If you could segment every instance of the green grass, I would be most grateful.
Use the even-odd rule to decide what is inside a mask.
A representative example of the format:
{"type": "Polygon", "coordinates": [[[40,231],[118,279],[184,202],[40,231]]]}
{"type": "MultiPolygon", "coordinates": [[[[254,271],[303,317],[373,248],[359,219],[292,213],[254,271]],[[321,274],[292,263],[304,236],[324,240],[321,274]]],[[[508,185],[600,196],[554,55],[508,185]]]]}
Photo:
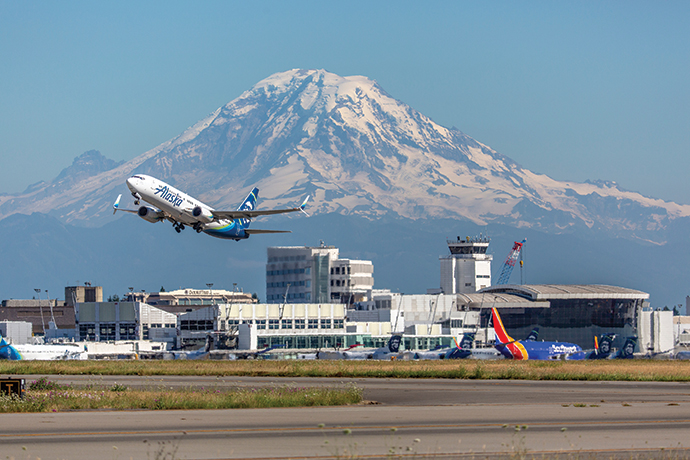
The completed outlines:
{"type": "Polygon", "coordinates": [[[327,406],[355,404],[362,401],[362,391],[353,385],[343,388],[312,388],[284,386],[275,388],[225,390],[216,388],[206,389],[160,390],[133,390],[121,385],[116,384],[109,388],[76,388],[51,382],[46,377],[30,383],[23,400],[16,396],[0,396],[0,412],[57,412],[69,410],[105,409],[116,410],[144,409],[151,410],[252,408],[327,406]]]}
{"type": "Polygon", "coordinates": [[[0,374],[18,375],[25,374],[52,375],[137,375],[144,376],[167,375],[196,376],[260,376],[283,377],[393,378],[507,379],[547,380],[628,381],[670,381],[685,382],[690,381],[690,361],[610,360],[581,362],[573,361],[489,361],[467,360],[431,361],[325,361],[269,360],[225,361],[208,360],[190,361],[147,361],[0,361],[0,374]]]}

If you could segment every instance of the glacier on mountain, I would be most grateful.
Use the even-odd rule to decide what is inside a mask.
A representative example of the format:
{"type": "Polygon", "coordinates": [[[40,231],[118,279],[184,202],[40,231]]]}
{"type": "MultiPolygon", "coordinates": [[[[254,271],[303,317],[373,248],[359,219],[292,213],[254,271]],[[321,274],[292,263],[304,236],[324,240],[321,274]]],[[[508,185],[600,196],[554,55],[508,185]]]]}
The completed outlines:
{"type": "Polygon", "coordinates": [[[389,214],[411,219],[455,218],[481,225],[495,223],[559,233],[591,229],[612,235],[663,243],[663,230],[675,219],[690,217],[690,206],[667,202],[620,189],[612,182],[561,182],[525,169],[507,157],[454,128],[446,128],[386,93],[376,82],[362,76],[342,77],[323,70],[294,69],[267,77],[178,136],[133,159],[87,177],[76,177],[69,183],[62,177],[59,191],[56,182],[37,184],[21,194],[0,196],[0,219],[14,213],[45,212],[68,222],[86,225],[100,225],[108,220],[111,200],[124,190],[124,180],[134,172],[150,174],[171,183],[218,208],[233,208],[253,185],[261,189],[261,207],[291,206],[306,192],[315,196],[311,212],[353,214],[374,218],[389,214]]]}

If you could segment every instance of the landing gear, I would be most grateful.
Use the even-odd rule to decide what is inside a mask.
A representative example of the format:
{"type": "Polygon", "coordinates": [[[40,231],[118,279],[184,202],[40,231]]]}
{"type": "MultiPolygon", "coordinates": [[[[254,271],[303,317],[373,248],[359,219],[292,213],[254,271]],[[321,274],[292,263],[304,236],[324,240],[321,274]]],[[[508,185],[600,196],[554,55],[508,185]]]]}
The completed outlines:
{"type": "Polygon", "coordinates": [[[202,223],[198,222],[193,225],[193,229],[198,233],[200,233],[203,229],[202,223]]]}
{"type": "Polygon", "coordinates": [[[135,200],[134,201],[134,205],[139,206],[141,197],[135,192],[132,192],[132,196],[133,196],[135,200]]]}
{"type": "Polygon", "coordinates": [[[173,227],[177,233],[180,233],[183,229],[184,231],[185,226],[182,224],[176,223],[178,222],[173,222],[173,227]]]}

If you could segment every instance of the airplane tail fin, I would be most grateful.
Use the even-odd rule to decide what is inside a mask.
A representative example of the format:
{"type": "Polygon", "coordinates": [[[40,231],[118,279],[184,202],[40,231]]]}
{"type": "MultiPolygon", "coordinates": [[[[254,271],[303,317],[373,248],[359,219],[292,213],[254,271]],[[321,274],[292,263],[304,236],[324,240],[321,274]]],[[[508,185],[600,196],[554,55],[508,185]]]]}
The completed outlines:
{"type": "Polygon", "coordinates": [[[625,342],[619,353],[619,358],[626,359],[632,359],[634,356],[634,350],[637,344],[638,338],[634,336],[632,337],[628,337],[625,342]]]}
{"type": "Polygon", "coordinates": [[[214,347],[215,341],[213,336],[209,334],[208,334],[206,338],[205,349],[204,349],[206,353],[207,353],[214,349],[214,347]]]}
{"type": "Polygon", "coordinates": [[[602,335],[598,345],[598,354],[603,356],[607,356],[610,354],[611,350],[612,343],[616,336],[616,335],[611,333],[607,333],[602,335]]]}
{"type": "Polygon", "coordinates": [[[255,187],[248,195],[243,201],[241,205],[237,209],[238,211],[249,210],[254,210],[256,206],[256,203],[258,199],[259,189],[255,187]]]}
{"type": "Polygon", "coordinates": [[[537,341],[539,334],[539,327],[535,327],[528,335],[525,340],[528,341],[537,341]]]}
{"type": "Polygon", "coordinates": [[[399,351],[401,340],[402,339],[401,335],[393,335],[389,340],[388,344],[388,348],[391,353],[398,353],[399,351]]]}
{"type": "Polygon", "coordinates": [[[474,331],[470,333],[465,333],[458,346],[459,349],[466,350],[471,349],[474,341],[475,335],[474,331]]]}
{"type": "Polygon", "coordinates": [[[13,346],[6,342],[4,338],[0,334],[0,359],[13,360],[22,360],[21,355],[13,346]]]}
{"type": "MultiPolygon", "coordinates": [[[[259,193],[259,189],[255,187],[247,196],[240,205],[237,210],[242,211],[248,210],[250,211],[255,209],[258,198],[259,193]]],[[[238,220],[241,227],[245,229],[249,227],[250,223],[250,219],[243,218],[238,220]]]]}
{"type": "Polygon", "coordinates": [[[515,342],[515,341],[512,337],[508,335],[503,324],[499,314],[496,308],[492,308],[492,318],[496,341],[497,344],[505,344],[515,342]]]}

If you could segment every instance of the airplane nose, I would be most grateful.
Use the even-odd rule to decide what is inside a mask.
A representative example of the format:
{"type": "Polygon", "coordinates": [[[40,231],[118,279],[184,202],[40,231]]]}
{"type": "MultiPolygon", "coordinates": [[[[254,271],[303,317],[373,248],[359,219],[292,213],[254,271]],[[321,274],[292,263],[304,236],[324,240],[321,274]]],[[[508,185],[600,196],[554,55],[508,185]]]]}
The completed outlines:
{"type": "Polygon", "coordinates": [[[131,177],[125,181],[129,189],[133,192],[137,189],[136,188],[137,179],[133,177],[131,177]]]}

